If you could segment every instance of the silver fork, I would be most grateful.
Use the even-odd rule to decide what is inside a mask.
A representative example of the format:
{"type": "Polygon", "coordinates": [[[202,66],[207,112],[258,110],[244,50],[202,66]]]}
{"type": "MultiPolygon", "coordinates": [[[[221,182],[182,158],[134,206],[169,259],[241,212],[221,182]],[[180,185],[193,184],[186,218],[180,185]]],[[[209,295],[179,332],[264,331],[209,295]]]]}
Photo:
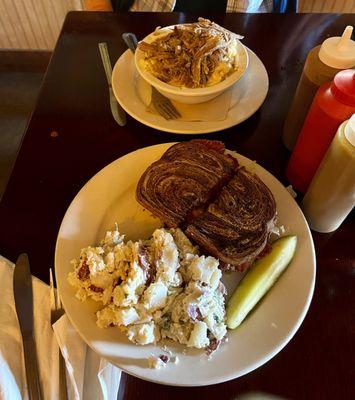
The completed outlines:
{"type": "MultiPolygon", "coordinates": [[[[55,287],[52,271],[50,267],[50,290],[51,312],[51,324],[53,325],[64,313],[58,291],[55,287]]],[[[66,370],[65,361],[62,355],[60,347],[59,350],[59,400],[65,400],[68,398],[67,395],[66,370]]]]}
{"type": "MultiPolygon", "coordinates": [[[[176,109],[169,99],[162,95],[158,90],[151,86],[152,90],[152,102],[155,108],[161,116],[163,116],[166,120],[177,119],[181,117],[180,113],[176,109]]],[[[137,36],[133,33],[122,33],[122,37],[124,41],[133,54],[135,53],[138,43],[137,36]]]]}

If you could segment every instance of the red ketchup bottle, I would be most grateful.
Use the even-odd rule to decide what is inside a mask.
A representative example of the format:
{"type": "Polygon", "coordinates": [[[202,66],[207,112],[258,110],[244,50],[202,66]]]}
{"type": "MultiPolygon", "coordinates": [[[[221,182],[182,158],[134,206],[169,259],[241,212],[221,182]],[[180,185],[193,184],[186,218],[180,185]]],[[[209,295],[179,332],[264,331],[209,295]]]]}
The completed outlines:
{"type": "Polygon", "coordinates": [[[314,99],[303,126],[288,164],[286,172],[287,177],[294,188],[303,193],[305,193],[337,130],[341,123],[351,117],[355,110],[355,69],[344,70],[336,74],[333,81],[322,85],[318,90],[314,99]]]}

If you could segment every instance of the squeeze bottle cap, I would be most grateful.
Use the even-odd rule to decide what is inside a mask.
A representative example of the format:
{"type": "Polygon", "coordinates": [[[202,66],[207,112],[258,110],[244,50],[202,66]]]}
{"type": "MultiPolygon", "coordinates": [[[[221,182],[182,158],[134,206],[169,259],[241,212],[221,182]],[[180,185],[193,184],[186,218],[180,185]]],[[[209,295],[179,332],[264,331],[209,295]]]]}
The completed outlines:
{"type": "Polygon", "coordinates": [[[340,69],[346,69],[355,66],[355,41],[351,40],[353,28],[352,26],[347,26],[344,31],[341,37],[331,37],[325,40],[322,44],[318,55],[320,60],[325,64],[333,68],[340,69]]]}
{"type": "Polygon", "coordinates": [[[351,69],[345,70],[339,72],[335,75],[334,79],[331,84],[330,89],[333,96],[340,102],[350,106],[355,106],[355,69],[351,69]]]}
{"type": "Polygon", "coordinates": [[[351,145],[355,147],[355,114],[353,114],[346,124],[344,131],[344,134],[346,138],[351,145]]]}

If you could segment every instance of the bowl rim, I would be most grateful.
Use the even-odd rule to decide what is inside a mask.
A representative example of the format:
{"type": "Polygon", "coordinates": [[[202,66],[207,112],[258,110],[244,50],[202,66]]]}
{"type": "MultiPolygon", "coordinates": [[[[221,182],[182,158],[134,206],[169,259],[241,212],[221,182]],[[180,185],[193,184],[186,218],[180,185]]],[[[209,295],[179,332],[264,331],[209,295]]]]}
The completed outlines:
{"type": "MultiPolygon", "coordinates": [[[[140,61],[143,57],[144,53],[137,48],[134,56],[135,60],[135,65],[138,72],[142,77],[145,80],[151,85],[165,92],[176,95],[197,96],[213,94],[223,91],[231,86],[239,80],[240,80],[245,73],[249,65],[249,56],[245,46],[241,43],[240,39],[236,39],[239,45],[239,49],[238,50],[240,55],[244,61],[242,68],[235,71],[222,81],[216,84],[207,87],[197,88],[189,88],[174,86],[164,82],[157,78],[147,71],[143,70],[140,65],[140,61]]],[[[160,28],[152,32],[140,41],[154,42],[159,36],[159,32],[161,36],[165,35],[176,26],[187,25],[185,24],[176,24],[160,28]]]]}

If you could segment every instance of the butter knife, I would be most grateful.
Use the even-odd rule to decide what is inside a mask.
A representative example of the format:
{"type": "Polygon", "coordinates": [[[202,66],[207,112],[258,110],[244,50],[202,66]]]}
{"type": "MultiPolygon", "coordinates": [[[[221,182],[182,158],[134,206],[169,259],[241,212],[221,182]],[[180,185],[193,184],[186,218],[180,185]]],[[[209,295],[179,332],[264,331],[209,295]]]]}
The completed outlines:
{"type": "Polygon", "coordinates": [[[27,254],[21,254],[18,258],[15,266],[13,278],[13,290],[16,310],[21,332],[23,342],[26,376],[29,398],[31,400],[41,399],[41,391],[40,387],[36,349],[33,332],[33,305],[32,280],[28,258],[27,254]]]}
{"type": "Polygon", "coordinates": [[[117,101],[114,95],[112,87],[112,68],[110,59],[108,51],[107,42],[103,42],[98,44],[99,49],[106,76],[108,83],[109,88],[110,104],[111,111],[114,118],[117,123],[121,126],[126,125],[126,113],[117,101]]]}

